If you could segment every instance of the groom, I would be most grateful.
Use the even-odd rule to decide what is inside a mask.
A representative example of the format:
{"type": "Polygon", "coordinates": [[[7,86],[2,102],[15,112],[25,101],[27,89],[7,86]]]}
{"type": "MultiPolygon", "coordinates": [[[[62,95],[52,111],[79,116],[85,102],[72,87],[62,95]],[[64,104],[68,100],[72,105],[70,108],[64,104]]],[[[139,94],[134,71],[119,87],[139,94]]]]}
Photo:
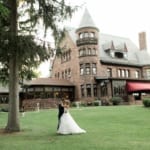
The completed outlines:
{"type": "Polygon", "coordinates": [[[64,99],[60,100],[60,101],[58,105],[58,121],[57,130],[59,127],[60,123],[60,119],[62,115],[64,112],[64,108],[63,103],[64,99]]]}

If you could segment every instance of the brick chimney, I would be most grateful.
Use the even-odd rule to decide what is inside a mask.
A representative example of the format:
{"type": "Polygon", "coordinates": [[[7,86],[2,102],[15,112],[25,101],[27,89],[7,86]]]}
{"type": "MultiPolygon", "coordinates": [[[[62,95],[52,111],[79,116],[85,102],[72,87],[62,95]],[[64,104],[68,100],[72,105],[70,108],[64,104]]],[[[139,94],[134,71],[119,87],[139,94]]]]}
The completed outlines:
{"type": "Polygon", "coordinates": [[[146,37],[146,32],[140,32],[139,35],[139,49],[142,50],[147,50],[147,46],[146,37]]]}

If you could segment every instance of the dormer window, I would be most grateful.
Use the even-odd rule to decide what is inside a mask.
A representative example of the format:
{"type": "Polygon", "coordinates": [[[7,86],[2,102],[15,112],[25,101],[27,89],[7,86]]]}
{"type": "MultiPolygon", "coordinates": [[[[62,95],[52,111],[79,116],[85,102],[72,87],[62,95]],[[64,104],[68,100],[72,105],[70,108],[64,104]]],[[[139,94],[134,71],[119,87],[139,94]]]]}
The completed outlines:
{"type": "Polygon", "coordinates": [[[112,41],[108,41],[110,42],[107,42],[103,44],[103,48],[107,54],[113,58],[122,59],[127,59],[128,56],[127,55],[128,50],[126,44],[127,43],[121,43],[118,45],[117,45],[112,41]]]}
{"type": "Polygon", "coordinates": [[[115,58],[124,58],[124,57],[123,53],[119,52],[115,52],[115,58]]]}
{"type": "Polygon", "coordinates": [[[127,53],[125,52],[119,51],[121,52],[114,50],[108,50],[106,51],[108,54],[109,55],[113,58],[122,59],[127,59],[127,53]]]}

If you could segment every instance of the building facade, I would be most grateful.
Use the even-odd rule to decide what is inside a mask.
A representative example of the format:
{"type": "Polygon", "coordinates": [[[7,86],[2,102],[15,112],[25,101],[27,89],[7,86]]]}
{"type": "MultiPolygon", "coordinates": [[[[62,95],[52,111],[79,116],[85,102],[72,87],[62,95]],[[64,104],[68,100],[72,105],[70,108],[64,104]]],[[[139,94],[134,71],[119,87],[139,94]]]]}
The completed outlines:
{"type": "MultiPolygon", "coordinates": [[[[51,70],[51,77],[47,78],[38,78],[27,83],[24,83],[24,88],[20,88],[20,108],[24,108],[26,110],[35,110],[38,103],[40,108],[47,108],[56,107],[59,100],[63,98],[67,98],[72,101],[82,101],[86,103],[90,103],[95,100],[101,100],[103,104],[109,104],[111,97],[121,97],[124,103],[129,103],[133,104],[142,102],[143,97],[148,97],[150,93],[150,56],[147,50],[146,39],[146,33],[143,32],[139,34],[139,49],[129,38],[120,37],[101,33],[100,28],[97,27],[94,22],[87,9],[84,13],[78,28],[67,28],[66,31],[65,36],[60,44],[61,53],[55,57],[51,70]]],[[[9,94],[8,88],[0,88],[0,105],[8,104],[8,92],[9,94]]]]}
{"type": "Polygon", "coordinates": [[[139,49],[130,39],[101,33],[99,28],[95,24],[87,9],[86,9],[81,20],[80,25],[76,28],[67,28],[65,36],[60,45],[62,51],[61,54],[55,57],[52,68],[52,78],[59,79],[65,79],[71,81],[75,86],[75,100],[80,101],[84,101],[89,102],[98,99],[106,102],[113,97],[117,96],[121,97],[126,101],[135,102],[135,100],[141,100],[143,96],[147,96],[150,91],[150,56],[147,50],[146,41],[146,34],[143,32],[139,34],[139,49]]]}

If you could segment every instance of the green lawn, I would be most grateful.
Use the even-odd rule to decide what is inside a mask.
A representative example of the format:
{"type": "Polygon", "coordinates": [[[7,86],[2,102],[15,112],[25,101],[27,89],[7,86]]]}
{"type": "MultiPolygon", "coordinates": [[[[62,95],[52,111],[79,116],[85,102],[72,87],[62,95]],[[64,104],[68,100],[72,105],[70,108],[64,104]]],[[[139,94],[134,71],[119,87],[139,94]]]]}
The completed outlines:
{"type": "MultiPolygon", "coordinates": [[[[150,109],[146,108],[142,106],[100,106],[96,107],[71,108],[70,112],[80,126],[88,132],[86,134],[74,135],[56,135],[57,117],[57,109],[43,110],[39,112],[26,112],[25,117],[20,117],[21,126],[22,130],[20,133],[10,134],[4,134],[0,133],[0,150],[150,150],[150,109]]],[[[7,120],[7,113],[0,112],[0,128],[5,127],[7,120]]]]}

